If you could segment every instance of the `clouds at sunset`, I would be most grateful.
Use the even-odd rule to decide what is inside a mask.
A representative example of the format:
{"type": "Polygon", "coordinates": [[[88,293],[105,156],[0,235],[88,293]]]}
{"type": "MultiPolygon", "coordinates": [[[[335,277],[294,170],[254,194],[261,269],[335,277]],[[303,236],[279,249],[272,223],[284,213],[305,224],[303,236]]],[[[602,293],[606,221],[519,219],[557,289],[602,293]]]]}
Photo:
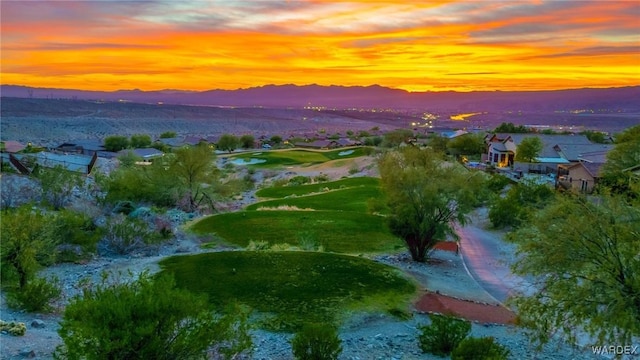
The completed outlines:
{"type": "Polygon", "coordinates": [[[196,90],[242,88],[267,84],[299,84],[380,85],[417,91],[432,90],[525,90],[640,85],[640,3],[636,1],[475,1],[471,2],[435,1],[428,4],[384,1],[369,2],[301,1],[260,0],[256,1],[1,1],[2,58],[1,83],[48,87],[108,90],[137,88],[148,90],[170,88],[196,90]]]}

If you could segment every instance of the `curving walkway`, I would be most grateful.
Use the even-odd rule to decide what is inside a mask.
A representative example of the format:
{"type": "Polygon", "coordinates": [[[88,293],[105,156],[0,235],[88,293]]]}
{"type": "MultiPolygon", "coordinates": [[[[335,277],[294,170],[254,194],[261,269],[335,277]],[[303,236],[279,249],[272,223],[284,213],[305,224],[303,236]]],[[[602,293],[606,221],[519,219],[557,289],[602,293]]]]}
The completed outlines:
{"type": "Polygon", "coordinates": [[[510,265],[514,257],[513,250],[502,239],[501,234],[484,229],[477,224],[471,224],[457,229],[459,237],[460,249],[464,264],[471,276],[493,297],[500,302],[504,303],[515,291],[524,291],[528,285],[525,280],[513,274],[510,269],[510,265]]]}

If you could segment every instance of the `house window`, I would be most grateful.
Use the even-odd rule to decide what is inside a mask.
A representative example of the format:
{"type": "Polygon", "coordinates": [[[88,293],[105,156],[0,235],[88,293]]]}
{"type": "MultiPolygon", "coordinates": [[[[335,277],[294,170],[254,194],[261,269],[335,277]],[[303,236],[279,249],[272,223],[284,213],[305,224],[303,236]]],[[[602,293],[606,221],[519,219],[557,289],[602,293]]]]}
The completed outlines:
{"type": "Polygon", "coordinates": [[[496,153],[495,152],[493,162],[496,163],[498,162],[498,154],[496,153]]]}
{"type": "Polygon", "coordinates": [[[581,191],[583,192],[587,192],[588,190],[588,180],[582,179],[581,180],[581,191]]]}

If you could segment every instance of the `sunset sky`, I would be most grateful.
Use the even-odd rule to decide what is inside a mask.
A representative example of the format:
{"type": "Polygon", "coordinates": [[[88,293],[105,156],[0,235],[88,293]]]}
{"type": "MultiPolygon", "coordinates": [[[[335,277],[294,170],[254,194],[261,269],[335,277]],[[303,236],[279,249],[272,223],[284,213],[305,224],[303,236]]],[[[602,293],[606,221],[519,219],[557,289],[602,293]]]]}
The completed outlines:
{"type": "Polygon", "coordinates": [[[147,90],[172,89],[195,90],[244,88],[269,84],[378,85],[414,91],[529,90],[640,85],[640,1],[634,0],[600,2],[581,0],[553,1],[530,0],[512,1],[483,0],[469,1],[296,1],[274,0],[246,1],[50,1],[1,1],[1,84],[96,90],[138,89],[147,90]]]}

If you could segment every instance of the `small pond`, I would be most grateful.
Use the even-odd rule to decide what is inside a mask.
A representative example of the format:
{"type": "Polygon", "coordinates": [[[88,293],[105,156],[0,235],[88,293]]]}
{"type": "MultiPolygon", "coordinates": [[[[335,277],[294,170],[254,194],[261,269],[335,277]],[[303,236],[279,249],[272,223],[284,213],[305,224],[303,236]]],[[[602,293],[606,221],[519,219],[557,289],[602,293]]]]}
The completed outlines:
{"type": "Polygon", "coordinates": [[[342,151],[338,153],[338,156],[345,156],[350,155],[355,152],[353,151],[355,150],[345,150],[347,151],[342,151]]]}
{"type": "Polygon", "coordinates": [[[230,161],[232,164],[237,165],[252,165],[257,164],[264,163],[268,160],[262,159],[251,158],[249,159],[235,159],[230,161]]]}

